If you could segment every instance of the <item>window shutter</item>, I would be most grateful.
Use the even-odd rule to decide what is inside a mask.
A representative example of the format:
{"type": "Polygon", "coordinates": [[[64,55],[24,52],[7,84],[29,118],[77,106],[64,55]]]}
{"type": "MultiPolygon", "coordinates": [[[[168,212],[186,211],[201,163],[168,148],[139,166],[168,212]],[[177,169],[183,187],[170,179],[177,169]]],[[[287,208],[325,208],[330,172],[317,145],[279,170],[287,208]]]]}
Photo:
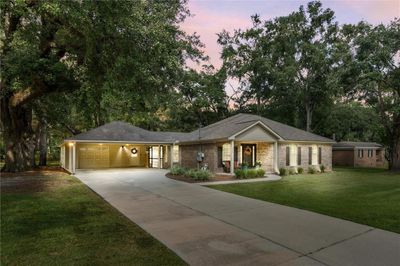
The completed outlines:
{"type": "Polygon", "coordinates": [[[322,162],[322,147],[318,147],[318,164],[320,164],[321,166],[322,162]]]}
{"type": "Polygon", "coordinates": [[[290,164],[290,147],[288,146],[286,146],[286,166],[289,166],[290,164]]]}

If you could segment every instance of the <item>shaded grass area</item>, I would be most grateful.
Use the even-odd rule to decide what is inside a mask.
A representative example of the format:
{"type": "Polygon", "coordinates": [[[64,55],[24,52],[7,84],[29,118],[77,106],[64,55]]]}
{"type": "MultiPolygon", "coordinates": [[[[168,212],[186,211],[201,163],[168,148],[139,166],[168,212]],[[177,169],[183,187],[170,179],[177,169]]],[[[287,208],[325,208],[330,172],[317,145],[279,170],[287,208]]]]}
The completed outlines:
{"type": "Polygon", "coordinates": [[[175,254],[108,204],[78,180],[64,173],[55,173],[51,175],[45,175],[2,178],[1,209],[1,265],[186,265],[183,261],[175,254]]]}
{"type": "Polygon", "coordinates": [[[208,186],[212,188],[248,197],[308,210],[323,214],[348,220],[395,232],[400,233],[400,174],[391,173],[382,169],[366,169],[338,168],[333,172],[313,175],[307,174],[286,176],[282,180],[274,182],[264,182],[208,186]]]}

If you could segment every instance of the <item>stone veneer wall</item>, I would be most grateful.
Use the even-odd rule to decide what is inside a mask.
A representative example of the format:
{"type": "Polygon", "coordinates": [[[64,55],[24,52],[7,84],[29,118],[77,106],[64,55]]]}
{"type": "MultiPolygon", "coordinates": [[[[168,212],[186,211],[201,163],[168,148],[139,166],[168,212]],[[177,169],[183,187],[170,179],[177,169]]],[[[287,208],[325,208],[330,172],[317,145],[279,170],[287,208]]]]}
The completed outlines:
{"type": "MultiPolygon", "coordinates": [[[[179,162],[182,167],[191,168],[197,168],[198,166],[196,159],[197,157],[197,152],[200,151],[200,145],[196,144],[194,145],[180,145],[179,147],[180,153],[180,157],[179,162]]],[[[202,163],[203,164],[207,163],[210,171],[216,172],[217,168],[217,144],[202,144],[201,149],[204,154],[204,159],[202,163]]]]}
{"type": "MultiPolygon", "coordinates": [[[[331,171],[332,169],[332,145],[330,144],[315,144],[309,143],[311,144],[295,143],[280,143],[282,144],[278,144],[278,150],[279,154],[278,155],[279,159],[278,164],[279,168],[290,168],[290,166],[286,166],[286,148],[288,145],[295,144],[297,149],[297,147],[301,147],[301,165],[297,166],[303,168],[305,172],[306,170],[307,172],[308,167],[310,167],[308,159],[308,149],[314,145],[316,145],[318,150],[318,147],[322,147],[322,163],[325,167],[326,171],[331,171]]],[[[297,163],[297,156],[296,158],[296,165],[297,163]]]]}
{"type": "Polygon", "coordinates": [[[256,148],[256,161],[260,161],[261,163],[261,168],[262,168],[268,173],[274,172],[274,168],[273,163],[274,162],[273,157],[274,152],[273,149],[273,143],[259,142],[258,141],[256,148]]]}

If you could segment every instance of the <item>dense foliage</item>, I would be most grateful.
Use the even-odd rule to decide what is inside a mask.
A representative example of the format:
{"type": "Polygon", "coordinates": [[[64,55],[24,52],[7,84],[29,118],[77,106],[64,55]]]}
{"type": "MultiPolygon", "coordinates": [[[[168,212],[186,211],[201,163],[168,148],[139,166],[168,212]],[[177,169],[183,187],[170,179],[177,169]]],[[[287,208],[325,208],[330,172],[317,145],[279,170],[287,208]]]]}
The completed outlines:
{"type": "Polygon", "coordinates": [[[329,9],[323,9],[321,2],[310,2],[305,9],[302,5],[297,12],[271,20],[263,21],[256,15],[252,16],[253,27],[245,30],[238,29],[231,33],[224,31],[219,34],[219,42],[223,48],[222,57],[224,63],[223,68],[229,77],[239,80],[241,94],[234,100],[238,111],[252,112],[326,136],[341,140],[378,141],[385,144],[388,148],[389,168],[400,170],[400,20],[396,19],[388,25],[380,25],[374,26],[364,22],[354,25],[339,25],[334,19],[334,12],[329,9]]]}
{"type": "Polygon", "coordinates": [[[389,152],[388,157],[391,169],[400,169],[400,22],[397,18],[388,25],[371,25],[365,22],[354,25],[339,25],[332,10],[323,8],[321,2],[312,2],[287,15],[264,21],[257,15],[252,16],[253,27],[246,29],[238,29],[231,33],[224,31],[220,33],[218,41],[222,49],[223,65],[219,70],[208,64],[202,52],[203,45],[196,34],[189,35],[180,29],[179,25],[190,13],[184,0],[162,1],[75,1],[6,0],[1,2],[1,124],[3,141],[0,150],[6,164],[3,170],[20,171],[28,169],[36,164],[35,157],[39,157],[39,165],[46,165],[46,158],[50,154],[57,155],[57,144],[68,135],[75,134],[114,120],[123,120],[151,130],[167,130],[190,131],[217,121],[237,112],[254,113],[338,140],[378,141],[385,144],[389,152]],[[229,99],[224,89],[231,78],[239,81],[238,93],[229,99]],[[194,70],[185,65],[188,60],[198,61],[200,69],[194,70]]]}

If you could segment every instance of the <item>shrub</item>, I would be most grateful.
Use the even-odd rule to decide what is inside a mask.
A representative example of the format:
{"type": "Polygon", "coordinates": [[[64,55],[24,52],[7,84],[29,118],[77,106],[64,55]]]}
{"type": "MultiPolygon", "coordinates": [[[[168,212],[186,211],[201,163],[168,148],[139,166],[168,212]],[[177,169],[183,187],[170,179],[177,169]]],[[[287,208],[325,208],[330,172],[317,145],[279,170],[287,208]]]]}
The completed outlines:
{"type": "Polygon", "coordinates": [[[304,173],[304,169],[300,167],[299,169],[298,167],[298,172],[299,174],[303,174],[304,173]]]}
{"type": "Polygon", "coordinates": [[[170,173],[173,175],[185,175],[187,170],[184,168],[180,166],[172,166],[170,170],[170,173]]]}
{"type": "Polygon", "coordinates": [[[309,167],[308,169],[308,173],[311,174],[315,174],[316,173],[316,169],[313,167],[309,167]]]}
{"type": "Polygon", "coordinates": [[[324,167],[326,166],[322,165],[320,167],[321,172],[324,173],[326,168],[324,167]]]}
{"type": "Polygon", "coordinates": [[[191,178],[199,181],[203,181],[208,180],[210,179],[212,175],[210,171],[206,170],[201,170],[191,169],[187,171],[186,172],[186,176],[190,177],[191,178]]]}
{"type": "Polygon", "coordinates": [[[240,169],[237,169],[233,172],[235,173],[235,177],[238,179],[240,179],[244,178],[244,170],[240,169]]]}
{"type": "Polygon", "coordinates": [[[260,177],[264,177],[265,173],[265,170],[261,168],[257,169],[257,176],[260,177]]]}
{"type": "Polygon", "coordinates": [[[296,174],[295,169],[294,168],[290,168],[289,170],[289,174],[292,175],[296,174]]]}
{"type": "Polygon", "coordinates": [[[195,179],[198,180],[203,181],[208,180],[210,179],[212,175],[210,171],[208,170],[198,170],[196,174],[195,179]]]}
{"type": "Polygon", "coordinates": [[[249,169],[247,170],[247,174],[246,178],[256,178],[257,176],[257,170],[255,169],[249,169]]]}
{"type": "Polygon", "coordinates": [[[288,172],[286,168],[280,168],[279,170],[279,174],[282,176],[284,176],[288,175],[288,172]]]}

